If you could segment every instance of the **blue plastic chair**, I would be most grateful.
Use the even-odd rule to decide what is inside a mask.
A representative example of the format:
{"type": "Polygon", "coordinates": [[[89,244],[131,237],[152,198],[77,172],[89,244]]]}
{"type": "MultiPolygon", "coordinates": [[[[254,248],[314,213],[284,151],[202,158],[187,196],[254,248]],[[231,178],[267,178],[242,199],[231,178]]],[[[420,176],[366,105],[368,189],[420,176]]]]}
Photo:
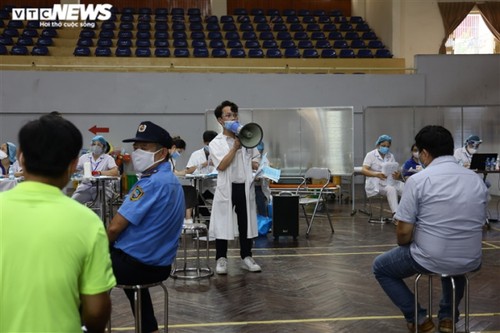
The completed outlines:
{"type": "Polygon", "coordinates": [[[48,47],[44,46],[34,46],[31,52],[32,55],[37,56],[45,56],[49,54],[49,51],[48,47]]]}
{"type": "Polygon", "coordinates": [[[299,49],[295,48],[286,48],[284,54],[285,58],[300,58],[301,56],[299,49]]]}
{"type": "Polygon", "coordinates": [[[201,58],[205,58],[209,57],[209,52],[207,48],[205,47],[202,47],[198,48],[194,48],[193,52],[193,56],[198,58],[203,57],[201,58]]]}
{"type": "Polygon", "coordinates": [[[337,55],[335,50],[333,49],[323,49],[321,52],[321,58],[337,58],[337,55]]]}
{"type": "Polygon", "coordinates": [[[117,47],[115,51],[115,56],[120,57],[130,57],[132,54],[132,52],[130,48],[126,47],[117,47]]]}
{"type": "Polygon", "coordinates": [[[154,53],[156,57],[170,57],[170,52],[169,48],[156,48],[154,53]]]}
{"type": "Polygon", "coordinates": [[[248,57],[251,58],[262,58],[264,57],[264,53],[262,49],[258,48],[252,48],[254,49],[249,49],[248,53],[248,57]]]}
{"type": "Polygon", "coordinates": [[[140,47],[135,50],[135,56],[138,57],[149,57],[151,56],[151,52],[150,48],[144,47],[140,47]]]}
{"type": "Polygon", "coordinates": [[[281,50],[276,48],[277,49],[267,49],[266,52],[266,57],[269,58],[282,58],[283,54],[282,56],[281,50]]]}
{"type": "Polygon", "coordinates": [[[100,57],[108,57],[112,55],[111,49],[107,47],[97,47],[95,50],[95,56],[100,57]]]}
{"type": "Polygon", "coordinates": [[[76,56],[90,56],[90,48],[88,47],[76,47],[73,53],[75,57],[76,56]]]}
{"type": "Polygon", "coordinates": [[[302,55],[303,58],[319,58],[320,55],[316,49],[304,49],[302,55]]]}
{"type": "Polygon", "coordinates": [[[188,49],[186,48],[176,48],[174,51],[174,56],[177,57],[189,57],[190,55],[190,53],[188,49]]]}
{"type": "Polygon", "coordinates": [[[230,57],[235,58],[245,58],[246,56],[245,50],[242,48],[234,48],[230,50],[230,57]]]}

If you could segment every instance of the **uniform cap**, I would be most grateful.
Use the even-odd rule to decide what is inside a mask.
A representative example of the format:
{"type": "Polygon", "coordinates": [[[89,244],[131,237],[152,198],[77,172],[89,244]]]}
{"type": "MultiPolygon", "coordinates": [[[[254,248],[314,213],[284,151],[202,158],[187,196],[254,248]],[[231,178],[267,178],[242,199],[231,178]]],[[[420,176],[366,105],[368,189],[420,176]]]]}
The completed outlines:
{"type": "Polygon", "coordinates": [[[172,139],[170,135],[166,130],[150,121],[141,122],[137,129],[136,136],[133,138],[123,140],[122,142],[150,142],[157,143],[167,148],[172,148],[172,139]]]}

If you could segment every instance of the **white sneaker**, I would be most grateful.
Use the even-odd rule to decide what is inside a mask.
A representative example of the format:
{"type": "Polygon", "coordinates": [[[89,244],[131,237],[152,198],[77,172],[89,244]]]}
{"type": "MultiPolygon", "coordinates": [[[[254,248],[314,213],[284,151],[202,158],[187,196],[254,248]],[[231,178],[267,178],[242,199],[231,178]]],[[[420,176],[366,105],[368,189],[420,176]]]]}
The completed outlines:
{"type": "Polygon", "coordinates": [[[216,273],[220,275],[224,275],[227,274],[227,258],[223,257],[222,257],[217,260],[216,271],[216,273]]]}
{"type": "Polygon", "coordinates": [[[251,272],[261,272],[261,268],[255,261],[252,257],[248,256],[242,260],[241,268],[247,270],[251,272]]]}

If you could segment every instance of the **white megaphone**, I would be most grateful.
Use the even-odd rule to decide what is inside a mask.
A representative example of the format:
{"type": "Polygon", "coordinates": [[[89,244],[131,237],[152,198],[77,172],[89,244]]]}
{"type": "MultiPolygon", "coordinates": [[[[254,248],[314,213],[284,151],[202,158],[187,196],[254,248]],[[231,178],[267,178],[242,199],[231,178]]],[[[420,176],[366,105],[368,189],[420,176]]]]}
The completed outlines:
{"type": "Polygon", "coordinates": [[[229,127],[225,127],[238,136],[242,145],[247,148],[253,148],[257,146],[262,140],[263,136],[263,131],[260,125],[254,123],[250,123],[242,126],[239,122],[235,121],[235,122],[231,123],[229,127]]]}

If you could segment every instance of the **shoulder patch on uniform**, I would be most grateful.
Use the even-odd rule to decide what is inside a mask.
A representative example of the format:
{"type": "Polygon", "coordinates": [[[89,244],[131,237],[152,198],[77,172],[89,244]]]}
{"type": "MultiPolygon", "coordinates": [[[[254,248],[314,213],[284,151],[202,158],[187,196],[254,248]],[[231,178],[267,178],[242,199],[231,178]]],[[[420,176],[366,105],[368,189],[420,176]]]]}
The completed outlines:
{"type": "Polygon", "coordinates": [[[132,191],[131,195],[130,196],[130,200],[132,201],[136,201],[140,199],[144,194],[144,193],[143,189],[139,186],[135,186],[132,191]]]}

